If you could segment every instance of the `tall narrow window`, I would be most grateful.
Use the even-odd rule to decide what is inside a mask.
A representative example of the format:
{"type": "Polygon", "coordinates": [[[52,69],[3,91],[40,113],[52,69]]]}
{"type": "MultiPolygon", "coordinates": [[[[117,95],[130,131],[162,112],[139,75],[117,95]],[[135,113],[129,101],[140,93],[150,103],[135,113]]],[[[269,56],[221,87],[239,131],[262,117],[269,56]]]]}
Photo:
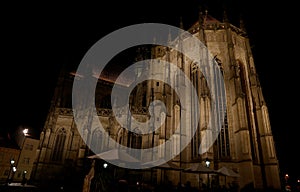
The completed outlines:
{"type": "Polygon", "coordinates": [[[143,94],[142,103],[142,107],[146,107],[147,105],[147,99],[146,94],[143,94]]]}
{"type": "Polygon", "coordinates": [[[217,115],[218,120],[222,122],[221,127],[221,129],[219,133],[217,142],[218,150],[218,155],[220,159],[229,159],[230,157],[230,145],[229,138],[228,121],[226,105],[226,97],[224,94],[224,89],[225,89],[224,85],[222,81],[219,80],[225,76],[221,60],[215,56],[214,58],[216,63],[217,63],[218,67],[215,68],[215,72],[216,76],[215,80],[217,91],[217,100],[216,102],[220,109],[221,114],[217,115]],[[219,74],[218,72],[220,69],[220,75],[222,76],[217,75],[219,74]]]}
{"type": "Polygon", "coordinates": [[[220,135],[219,133],[218,141],[219,155],[220,159],[228,159],[230,156],[230,150],[229,135],[228,126],[227,113],[225,113],[224,122],[221,128],[220,135]]]}
{"type": "Polygon", "coordinates": [[[131,142],[131,146],[132,148],[141,149],[142,143],[142,138],[141,134],[139,134],[135,132],[131,135],[132,137],[131,142]]]}
{"type": "Polygon", "coordinates": [[[120,145],[118,146],[121,147],[122,147],[122,145],[126,146],[124,136],[125,132],[126,132],[124,128],[120,128],[117,135],[117,140],[120,145]]]}
{"type": "Polygon", "coordinates": [[[173,135],[171,136],[175,139],[174,140],[171,152],[172,155],[176,155],[180,153],[179,152],[181,145],[181,134],[180,115],[180,111],[181,109],[179,105],[175,105],[174,108],[174,126],[172,132],[173,135]]]}
{"type": "MultiPolygon", "coordinates": [[[[133,133],[131,133],[131,144],[130,142],[131,148],[137,149],[141,149],[142,147],[142,135],[141,135],[139,130],[135,129],[133,133]]],[[[141,154],[140,155],[139,150],[136,151],[132,150],[136,153],[132,154],[132,155],[137,158],[139,159],[141,154]]]]}
{"type": "Polygon", "coordinates": [[[64,148],[66,137],[66,130],[63,128],[62,128],[58,130],[56,135],[55,142],[52,155],[52,160],[55,161],[61,161],[63,156],[64,148]]]}
{"type": "MultiPolygon", "coordinates": [[[[191,130],[191,134],[194,134],[193,138],[192,136],[191,147],[191,155],[192,159],[197,159],[199,156],[199,148],[201,139],[201,135],[197,118],[199,114],[199,109],[196,107],[194,107],[199,105],[195,104],[200,101],[198,100],[193,97],[192,98],[192,104],[191,113],[192,121],[191,119],[192,127],[195,129],[191,130]]],[[[198,70],[199,64],[197,63],[193,63],[192,62],[190,71],[191,75],[191,80],[195,88],[196,88],[197,94],[199,94],[199,80],[200,82],[199,74],[201,73],[199,69],[198,70]]]]}
{"type": "Polygon", "coordinates": [[[101,128],[96,128],[98,129],[95,129],[92,135],[92,137],[91,150],[96,154],[100,153],[102,151],[103,147],[103,138],[102,134],[103,135],[100,129],[101,128]]]}

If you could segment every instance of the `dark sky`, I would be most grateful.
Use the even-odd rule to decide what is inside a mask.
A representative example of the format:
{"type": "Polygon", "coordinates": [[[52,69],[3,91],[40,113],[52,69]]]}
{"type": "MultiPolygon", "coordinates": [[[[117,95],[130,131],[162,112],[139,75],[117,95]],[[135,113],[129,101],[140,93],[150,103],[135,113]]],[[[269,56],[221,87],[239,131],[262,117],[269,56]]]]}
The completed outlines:
{"type": "Polygon", "coordinates": [[[162,23],[179,26],[180,17],[182,17],[185,29],[198,20],[198,7],[206,8],[209,14],[218,19],[222,20],[222,13],[225,7],[231,22],[236,24],[241,15],[244,19],[253,49],[254,59],[270,114],[271,123],[280,163],[282,174],[287,172],[295,176],[300,176],[299,155],[300,140],[298,132],[299,126],[297,121],[299,105],[298,81],[297,76],[299,60],[296,51],[300,48],[292,46],[294,42],[298,42],[299,36],[296,31],[299,21],[296,21],[296,6],[286,1],[277,4],[273,1],[271,3],[255,0],[246,0],[242,1],[234,0],[210,0],[204,1],[196,0],[184,1],[156,0],[154,1],[140,1],[136,3],[130,3],[130,1],[115,1],[103,2],[95,4],[86,2],[57,4],[9,4],[2,7],[1,27],[2,67],[2,96],[3,100],[1,132],[11,131],[20,125],[27,125],[38,131],[42,128],[48,110],[59,71],[63,64],[69,63],[78,64],[88,49],[102,37],[120,28],[133,24],[148,22],[162,23]]]}

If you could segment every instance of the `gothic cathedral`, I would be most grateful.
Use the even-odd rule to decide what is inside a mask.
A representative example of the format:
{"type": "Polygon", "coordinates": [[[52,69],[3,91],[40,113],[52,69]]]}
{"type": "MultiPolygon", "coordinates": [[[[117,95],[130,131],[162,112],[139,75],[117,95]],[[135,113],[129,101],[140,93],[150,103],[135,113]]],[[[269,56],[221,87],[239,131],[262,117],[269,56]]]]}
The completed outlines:
{"type": "MultiPolygon", "coordinates": [[[[153,169],[155,173],[145,171],[137,171],[144,179],[159,182],[167,179],[175,185],[189,181],[196,188],[201,187],[198,183],[203,182],[213,187],[214,181],[221,185],[234,184],[240,189],[251,184],[255,189],[280,189],[279,167],[267,108],[255,67],[248,36],[242,24],[238,27],[230,24],[225,14],[222,22],[209,15],[200,13],[199,20],[187,30],[194,37],[200,40],[208,50],[222,77],[222,82],[208,79],[203,70],[211,70],[202,68],[183,54],[171,48],[163,46],[151,46],[146,55],[138,54],[136,62],[148,58],[170,62],[180,68],[193,86],[197,95],[197,101],[187,98],[190,94],[181,94],[174,90],[176,86],[180,90],[184,81],[172,69],[150,64],[147,69],[136,68],[134,78],[145,77],[151,73],[159,74],[165,69],[164,80],[146,80],[136,85],[129,95],[129,111],[121,110],[123,106],[116,99],[111,97],[116,78],[113,69],[102,73],[98,79],[94,97],[97,117],[103,126],[102,129],[87,120],[85,125],[76,124],[72,108],[72,90],[74,79],[84,78],[74,70],[64,68],[60,74],[54,94],[48,116],[41,134],[32,176],[32,180],[55,185],[62,185],[67,182],[83,184],[85,176],[91,168],[88,157],[114,148],[105,134],[121,146],[137,149],[148,149],[162,144],[171,139],[175,143],[182,140],[183,135],[190,135],[190,140],[184,148],[175,144],[165,148],[160,148],[154,152],[155,158],[169,158],[171,162],[184,170],[188,168],[201,164],[205,165],[204,160],[210,160],[209,168],[216,171],[224,167],[232,170],[237,176],[196,174],[189,172],[174,170],[165,170],[153,169]],[[161,126],[150,133],[145,133],[141,130],[136,130],[133,123],[126,128],[116,120],[115,115],[122,119],[134,119],[140,122],[145,122],[149,117],[149,108],[154,104],[160,105],[162,101],[165,105],[164,112],[153,119],[161,126]],[[199,148],[209,127],[216,125],[207,120],[220,118],[212,109],[215,101],[221,107],[223,116],[216,138],[206,150],[199,152],[199,148]],[[178,131],[175,127],[183,127],[188,124],[194,125],[195,130],[179,129],[185,131],[178,131]],[[114,106],[120,107],[119,114],[114,114],[112,110],[114,106]],[[186,98],[190,104],[184,107],[185,102],[181,101],[181,97],[186,98]],[[211,87],[217,90],[217,96],[210,93],[211,87]],[[218,90],[221,86],[224,82],[224,92],[218,90]],[[199,121],[195,120],[199,115],[199,121]]],[[[169,42],[178,46],[188,38],[183,36],[179,38],[169,38],[169,42]]],[[[149,154],[135,154],[133,156],[138,159],[151,160],[149,154]]],[[[119,83],[118,87],[126,86],[119,83]]],[[[139,47],[141,53],[144,47],[139,47]]]]}

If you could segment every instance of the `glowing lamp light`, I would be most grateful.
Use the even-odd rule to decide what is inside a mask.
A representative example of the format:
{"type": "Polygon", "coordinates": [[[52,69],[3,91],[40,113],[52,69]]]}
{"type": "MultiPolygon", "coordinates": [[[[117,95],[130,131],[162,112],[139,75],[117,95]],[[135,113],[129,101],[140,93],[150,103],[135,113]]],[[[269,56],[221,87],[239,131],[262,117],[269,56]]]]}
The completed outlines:
{"type": "Polygon", "coordinates": [[[28,134],[28,129],[26,127],[23,131],[23,133],[26,137],[28,134]]]}
{"type": "Polygon", "coordinates": [[[103,165],[104,168],[107,168],[108,166],[107,162],[106,164],[105,162],[103,165]]]}
{"type": "Polygon", "coordinates": [[[285,174],[285,180],[288,180],[289,179],[289,175],[287,174],[285,174]]]}
{"type": "Polygon", "coordinates": [[[207,157],[205,161],[206,167],[209,167],[210,165],[210,161],[208,159],[207,157]]]}

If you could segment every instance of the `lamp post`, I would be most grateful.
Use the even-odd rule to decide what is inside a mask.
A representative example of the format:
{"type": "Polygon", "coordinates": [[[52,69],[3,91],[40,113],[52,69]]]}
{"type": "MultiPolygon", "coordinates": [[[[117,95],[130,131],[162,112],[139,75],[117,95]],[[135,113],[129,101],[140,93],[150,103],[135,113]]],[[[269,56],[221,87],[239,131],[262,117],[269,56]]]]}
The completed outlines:
{"type": "Polygon", "coordinates": [[[287,174],[285,174],[285,183],[287,184],[288,183],[289,175],[287,174]]]}
{"type": "MultiPolygon", "coordinates": [[[[207,173],[207,183],[208,181],[207,185],[208,191],[210,188],[210,184],[209,173],[207,173]]],[[[209,167],[211,162],[210,162],[208,158],[205,159],[205,164],[208,169],[209,167]]]]}
{"type": "Polygon", "coordinates": [[[15,161],[16,160],[12,159],[10,161],[10,167],[7,179],[7,184],[11,183],[10,182],[10,178],[11,180],[10,176],[12,171],[16,170],[16,167],[14,165],[15,161]]]}
{"type": "Polygon", "coordinates": [[[27,180],[26,177],[27,172],[28,171],[24,170],[22,176],[22,185],[24,186],[25,185],[27,180]]]}
{"type": "Polygon", "coordinates": [[[289,175],[287,174],[286,173],[284,177],[285,179],[285,190],[288,191],[289,191],[290,186],[289,185],[289,175]]]}
{"type": "Polygon", "coordinates": [[[12,172],[11,183],[13,181],[14,175],[17,170],[16,166],[13,166],[12,168],[13,174],[12,172]]]}

